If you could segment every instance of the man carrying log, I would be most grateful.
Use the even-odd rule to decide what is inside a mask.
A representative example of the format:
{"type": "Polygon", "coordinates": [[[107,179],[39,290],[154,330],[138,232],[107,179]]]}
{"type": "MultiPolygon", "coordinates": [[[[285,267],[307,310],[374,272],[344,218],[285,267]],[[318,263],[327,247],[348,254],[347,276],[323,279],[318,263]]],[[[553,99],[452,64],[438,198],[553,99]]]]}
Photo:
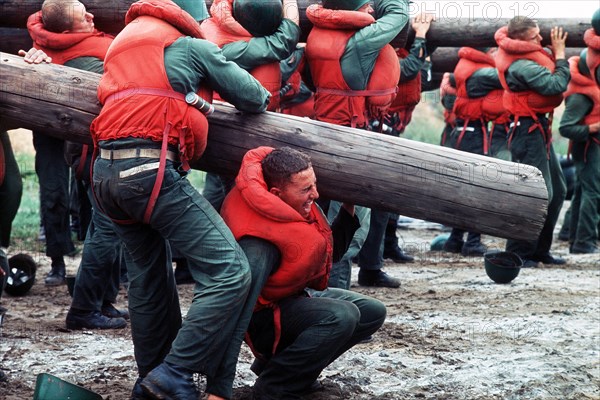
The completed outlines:
{"type": "Polygon", "coordinates": [[[565,42],[568,34],[558,27],[551,28],[551,39],[553,56],[547,53],[541,46],[540,29],[536,22],[527,17],[517,16],[510,20],[507,26],[499,29],[494,36],[499,47],[496,62],[500,80],[505,91],[504,104],[511,116],[511,129],[509,133],[509,145],[513,161],[534,166],[542,172],[548,192],[548,213],[540,235],[527,241],[507,240],[506,250],[516,253],[523,259],[525,267],[535,267],[539,261],[546,264],[564,264],[565,260],[551,255],[550,251],[554,230],[566,193],[566,183],[559,163],[553,148],[551,127],[554,108],[560,104],[570,78],[569,66],[565,58],[565,42]]]}
{"type": "Polygon", "coordinates": [[[588,48],[587,65],[591,72],[591,76],[598,86],[600,86],[600,8],[593,14],[591,22],[592,27],[584,32],[584,41],[588,48]]]}
{"type": "MultiPolygon", "coordinates": [[[[81,261],[74,288],[72,302],[66,317],[66,325],[68,329],[120,329],[126,326],[127,312],[116,309],[112,304],[116,299],[119,289],[121,250],[121,243],[115,233],[110,220],[93,206],[92,219],[84,244],[81,261]]],[[[106,52],[114,37],[94,29],[94,17],[81,2],[70,0],[45,0],[40,11],[29,16],[27,26],[35,47],[44,50],[51,56],[54,63],[101,74],[106,52]]],[[[66,142],[68,148],[74,148],[81,168],[72,168],[89,189],[89,167],[91,155],[87,145],[66,142]]],[[[94,203],[90,189],[88,191],[90,202],[94,203]]],[[[61,150],[59,162],[63,163],[64,157],[61,150]]],[[[59,139],[49,138],[45,140],[55,141],[59,139]]],[[[60,271],[52,271],[60,275],[60,271]]]]}
{"type": "Polygon", "coordinates": [[[93,189],[100,207],[115,223],[115,228],[131,256],[127,263],[130,284],[128,294],[134,349],[140,377],[134,387],[133,398],[178,399],[195,399],[198,395],[193,379],[194,372],[206,375],[208,399],[230,398],[238,354],[255,303],[246,304],[250,275],[247,259],[228,228],[214,209],[185,178],[189,162],[199,159],[206,146],[208,122],[204,113],[186,103],[185,96],[201,105],[210,101],[212,90],[242,111],[258,113],[267,110],[270,94],[252,76],[234,63],[226,61],[220,49],[214,44],[202,39],[199,22],[209,17],[203,1],[142,0],[132,4],[125,18],[126,26],[115,38],[105,58],[105,71],[98,88],[98,96],[103,108],[90,127],[99,155],[93,166],[93,189]],[[195,293],[186,318],[183,323],[173,272],[169,242],[187,259],[195,284],[195,293]]]}
{"type": "MultiPolygon", "coordinates": [[[[298,5],[296,0],[258,0],[215,0],[211,6],[211,18],[202,22],[201,27],[204,38],[216,44],[221,48],[226,59],[235,63],[253,75],[271,94],[268,110],[275,111],[279,106],[279,96],[282,80],[279,62],[289,57],[295,49],[300,36],[298,5]]],[[[224,198],[233,184],[233,179],[208,172],[202,195],[219,211],[224,198]]]]}
{"type": "Polygon", "coordinates": [[[587,55],[589,51],[587,48],[582,51],[580,57],[576,56],[569,59],[572,77],[565,95],[566,106],[561,120],[560,129],[561,135],[571,140],[570,148],[576,171],[576,182],[574,198],[571,209],[571,221],[569,229],[570,253],[575,254],[596,254],[600,252],[597,244],[598,236],[597,227],[600,221],[600,89],[594,82],[587,64],[587,55]]]}
{"type": "MultiPolygon", "coordinates": [[[[454,128],[448,136],[445,145],[464,151],[482,155],[491,155],[491,136],[488,131],[488,122],[502,116],[508,118],[502,99],[504,91],[498,78],[498,74],[495,65],[494,56],[496,49],[490,49],[463,47],[458,52],[459,60],[453,73],[457,89],[453,112],[456,117],[454,128]]],[[[477,232],[468,232],[465,242],[463,229],[453,228],[449,237],[443,247],[444,251],[461,254],[465,256],[482,256],[487,250],[485,245],[481,243],[481,234],[477,232]]]]}
{"type": "Polygon", "coordinates": [[[359,223],[352,205],[343,204],[331,228],[324,214],[314,201],[319,198],[315,176],[310,159],[306,154],[287,147],[278,148],[260,147],[246,153],[234,187],[225,199],[222,210],[223,217],[246,253],[252,270],[254,288],[259,288],[260,294],[248,331],[249,343],[257,358],[252,368],[258,375],[253,391],[253,400],[299,399],[313,388],[322,370],[346,351],[378,330],[385,320],[386,308],[380,301],[351,291],[327,287],[332,261],[338,260],[345,251],[359,223]]]}
{"type": "MultiPolygon", "coordinates": [[[[315,112],[317,120],[350,127],[366,128],[370,119],[383,119],[395,96],[400,76],[400,68],[398,58],[394,50],[389,44],[400,32],[408,22],[408,2],[404,0],[381,0],[375,2],[375,9],[365,0],[324,0],[322,5],[312,5],[307,8],[307,16],[314,26],[307,40],[306,53],[316,91],[315,98],[315,112]]],[[[359,258],[359,285],[399,288],[399,280],[382,271],[383,259],[381,247],[390,213],[371,209],[370,228],[364,245],[373,250],[359,258]]]]}

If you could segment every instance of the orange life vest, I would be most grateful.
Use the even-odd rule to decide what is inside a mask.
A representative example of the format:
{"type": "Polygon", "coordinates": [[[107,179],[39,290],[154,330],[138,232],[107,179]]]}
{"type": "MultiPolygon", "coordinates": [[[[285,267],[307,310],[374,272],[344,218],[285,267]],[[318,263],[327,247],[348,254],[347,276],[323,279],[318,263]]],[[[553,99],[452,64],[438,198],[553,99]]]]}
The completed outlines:
{"type": "MultiPolygon", "coordinates": [[[[168,80],[164,63],[164,49],[183,36],[201,37],[199,25],[192,17],[169,0],[143,0],[133,3],[126,15],[126,26],[113,41],[105,58],[104,72],[98,88],[98,98],[104,105],[98,117],[92,122],[91,132],[95,141],[132,137],[163,142],[163,136],[168,132],[168,143],[179,147],[182,161],[198,159],[205,149],[208,126],[207,118],[198,110],[187,105],[182,94],[173,90],[168,80]],[[132,60],[145,60],[135,64],[135,68],[131,67],[132,60]]],[[[211,91],[199,91],[199,95],[207,101],[212,101],[211,91]]]]}
{"type": "Polygon", "coordinates": [[[342,73],[340,61],[349,40],[357,31],[375,22],[370,14],[356,11],[336,10],[326,9],[319,5],[313,4],[306,9],[308,19],[312,22],[313,27],[307,39],[306,54],[316,88],[315,101],[315,111],[316,119],[335,124],[356,127],[364,127],[370,118],[382,119],[395,97],[400,75],[400,69],[397,56],[390,44],[382,48],[377,58],[370,78],[365,90],[352,90],[345,81],[342,73]]]}
{"type": "MultiPolygon", "coordinates": [[[[443,100],[447,96],[452,96],[456,97],[457,93],[457,89],[451,85],[450,78],[451,74],[448,72],[444,72],[440,86],[440,99],[443,100]]],[[[444,108],[444,119],[445,123],[454,126],[456,118],[453,109],[444,108]]]]}
{"type": "Polygon", "coordinates": [[[29,33],[33,40],[33,47],[43,51],[52,58],[52,62],[58,64],[62,65],[68,61],[80,57],[95,57],[99,59],[104,60],[107,51],[114,37],[97,30],[89,33],[57,33],[46,30],[43,23],[41,10],[29,16],[27,23],[27,28],[29,33]]]}
{"type": "Polygon", "coordinates": [[[305,287],[324,290],[327,286],[332,260],[333,243],[331,231],[327,220],[319,208],[313,204],[309,220],[303,218],[299,213],[278,197],[269,192],[263,178],[261,162],[273,149],[269,147],[260,147],[250,151],[245,155],[234,187],[225,199],[221,211],[221,215],[237,240],[245,236],[258,237],[273,243],[281,252],[281,261],[279,267],[268,279],[260,294],[256,308],[271,307],[281,299],[301,293],[305,287]]]}
{"type": "Polygon", "coordinates": [[[507,27],[502,27],[495,34],[495,39],[499,47],[498,52],[495,59],[497,68],[499,72],[499,78],[505,91],[503,99],[504,105],[511,115],[531,117],[539,113],[551,113],[562,101],[562,95],[546,96],[537,93],[532,90],[527,90],[519,92],[515,92],[510,89],[506,81],[506,73],[511,64],[516,61],[521,59],[525,59],[533,61],[552,72],[555,70],[555,65],[554,58],[545,51],[540,45],[519,40],[512,39],[508,37],[508,31],[507,27]]]}
{"type": "Polygon", "coordinates": [[[600,88],[596,85],[594,85],[593,79],[580,73],[578,65],[580,58],[579,56],[574,56],[569,59],[571,78],[567,90],[564,94],[565,98],[573,94],[582,94],[589,98],[593,103],[593,108],[585,117],[581,122],[589,125],[600,121],[600,88]]]}
{"type": "Polygon", "coordinates": [[[600,35],[596,34],[593,28],[587,29],[584,34],[584,43],[588,46],[588,50],[586,58],[586,62],[590,70],[593,81],[598,86],[600,86],[600,82],[597,79],[598,68],[600,68],[600,35]]]}
{"type": "MultiPolygon", "coordinates": [[[[233,0],[215,0],[211,6],[211,18],[204,20],[201,25],[202,34],[204,38],[216,44],[220,47],[238,41],[248,41],[254,37],[234,18],[232,11],[233,5],[233,0]]],[[[279,92],[281,88],[281,73],[279,62],[270,62],[254,68],[248,72],[262,84],[271,94],[269,105],[267,110],[274,111],[279,107],[279,92]]],[[[217,93],[214,98],[220,98],[217,93]]]]}
{"type": "MultiPolygon", "coordinates": [[[[410,122],[412,118],[412,114],[416,106],[420,102],[421,96],[421,72],[419,72],[414,79],[398,83],[397,92],[396,96],[388,110],[388,114],[397,116],[397,121],[394,127],[399,133],[403,133],[406,127],[410,122]]],[[[408,56],[408,51],[403,48],[401,49],[396,49],[396,53],[400,61],[408,56]]]]}
{"type": "Polygon", "coordinates": [[[470,98],[467,93],[467,80],[477,71],[483,68],[496,68],[495,60],[490,55],[469,47],[462,47],[459,51],[459,61],[455,69],[454,74],[457,86],[457,97],[454,110],[457,117],[464,120],[469,119],[482,119],[486,121],[494,120],[501,115],[506,114],[503,104],[503,89],[492,90],[482,97],[476,98],[470,98]]]}
{"type": "MultiPolygon", "coordinates": [[[[593,102],[593,109],[579,122],[588,125],[600,122],[600,87],[597,86],[591,78],[580,73],[578,66],[580,58],[579,56],[574,56],[569,59],[571,78],[567,90],[564,94],[565,99],[574,94],[583,94],[593,102]]],[[[591,144],[600,145],[600,141],[590,135],[584,146],[584,161],[586,161],[589,147],[591,144]]],[[[569,148],[569,154],[573,143],[571,140],[569,148]]]]}

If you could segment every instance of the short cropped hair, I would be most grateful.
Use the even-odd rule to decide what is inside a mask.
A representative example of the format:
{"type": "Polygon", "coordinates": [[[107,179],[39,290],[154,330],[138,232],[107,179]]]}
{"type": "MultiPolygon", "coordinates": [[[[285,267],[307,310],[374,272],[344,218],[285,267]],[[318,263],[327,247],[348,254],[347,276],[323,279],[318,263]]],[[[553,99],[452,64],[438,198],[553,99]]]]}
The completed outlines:
{"type": "Polygon", "coordinates": [[[508,22],[508,37],[512,39],[527,39],[527,37],[525,36],[529,29],[537,27],[537,22],[529,17],[523,16],[516,16],[508,22]]]}
{"type": "Polygon", "coordinates": [[[282,147],[272,151],[263,159],[261,164],[264,178],[268,188],[277,187],[283,187],[289,182],[292,175],[305,170],[312,166],[310,158],[307,154],[289,147],[282,147]]]}
{"type": "Polygon", "coordinates": [[[57,33],[61,33],[72,28],[74,21],[73,4],[78,3],[73,0],[45,0],[42,5],[41,11],[42,13],[42,21],[46,30],[57,33]]]}

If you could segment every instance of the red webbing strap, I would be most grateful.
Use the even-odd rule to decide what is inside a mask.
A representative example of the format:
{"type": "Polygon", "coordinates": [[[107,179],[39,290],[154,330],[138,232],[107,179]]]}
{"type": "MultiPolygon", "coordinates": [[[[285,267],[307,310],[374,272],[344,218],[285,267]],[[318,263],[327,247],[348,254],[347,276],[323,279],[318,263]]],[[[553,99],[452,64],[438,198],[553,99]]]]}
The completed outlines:
{"type": "Polygon", "coordinates": [[[78,167],[76,168],[75,175],[76,179],[81,180],[85,164],[87,160],[87,154],[89,146],[85,143],[82,148],[82,152],[80,157],[80,161],[78,167]]]}
{"type": "Polygon", "coordinates": [[[356,97],[361,96],[365,97],[372,96],[381,96],[393,94],[397,93],[397,87],[393,87],[395,88],[372,90],[347,90],[341,89],[321,88],[317,88],[317,93],[322,94],[329,94],[341,96],[352,97],[356,97]]]}
{"type": "Polygon", "coordinates": [[[483,149],[484,155],[488,155],[489,149],[489,144],[491,141],[491,137],[489,142],[488,140],[487,127],[487,126],[484,120],[480,119],[481,125],[482,123],[483,143],[483,149]]]}
{"type": "Polygon", "coordinates": [[[4,153],[4,147],[1,141],[0,142],[0,186],[3,184],[5,176],[6,165],[6,161],[4,153]]]}
{"type": "Polygon", "coordinates": [[[143,219],[143,223],[149,224],[152,213],[160,192],[160,191],[164,177],[164,175],[166,164],[166,159],[168,143],[168,136],[171,129],[171,122],[167,122],[167,124],[163,132],[163,137],[160,156],[159,167],[153,188],[145,211],[143,219]]]}
{"type": "Polygon", "coordinates": [[[276,305],[273,309],[274,331],[274,341],[272,349],[272,354],[275,354],[277,348],[281,338],[281,315],[280,308],[276,305]]]}
{"type": "Polygon", "coordinates": [[[123,90],[112,94],[106,98],[104,105],[107,105],[112,102],[125,99],[125,97],[135,95],[149,95],[167,97],[183,101],[185,102],[185,95],[181,93],[172,90],[155,88],[146,88],[143,87],[139,88],[132,88],[123,90]]]}
{"type": "Polygon", "coordinates": [[[457,150],[460,149],[460,145],[463,138],[465,134],[467,126],[470,120],[468,119],[470,118],[466,118],[463,125],[463,128],[457,140],[455,147],[457,150]]]}
{"type": "MultiPolygon", "coordinates": [[[[274,355],[279,344],[281,337],[281,314],[279,306],[275,304],[271,304],[270,307],[273,311],[274,333],[274,342],[272,347],[272,351],[271,355],[274,355]]],[[[244,340],[248,346],[255,357],[264,360],[266,359],[265,355],[264,355],[257,351],[253,344],[250,336],[247,330],[244,336],[244,340]]]]}

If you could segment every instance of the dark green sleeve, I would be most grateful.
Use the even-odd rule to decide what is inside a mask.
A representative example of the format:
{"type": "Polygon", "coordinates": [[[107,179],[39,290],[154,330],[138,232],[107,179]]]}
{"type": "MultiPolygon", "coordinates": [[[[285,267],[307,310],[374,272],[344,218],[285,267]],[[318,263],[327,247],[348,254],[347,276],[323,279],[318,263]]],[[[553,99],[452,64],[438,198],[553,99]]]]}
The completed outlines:
{"type": "Polygon", "coordinates": [[[481,68],[473,73],[467,80],[466,86],[468,98],[478,98],[487,95],[490,91],[503,88],[498,77],[498,71],[494,68],[481,68]]]}
{"type": "Polygon", "coordinates": [[[295,49],[300,37],[300,27],[288,19],[283,19],[277,31],[272,35],[261,37],[255,37],[248,41],[238,41],[226,45],[222,47],[223,54],[228,61],[233,61],[245,70],[250,70],[257,66],[272,62],[277,62],[290,56],[295,49]]]}
{"type": "Polygon", "coordinates": [[[566,91],[570,78],[569,64],[565,59],[560,59],[556,61],[554,73],[538,64],[529,60],[519,60],[514,62],[508,69],[506,76],[508,86],[514,91],[532,90],[539,94],[546,96],[551,96],[560,94],[566,91]]]}
{"type": "Polygon", "coordinates": [[[270,95],[255,78],[235,63],[226,60],[220,49],[214,44],[205,40],[186,37],[179,39],[165,50],[165,63],[167,75],[172,87],[178,92],[185,93],[192,91],[197,91],[200,85],[207,85],[215,91],[226,101],[232,104],[241,111],[252,112],[261,112],[265,111],[269,101],[270,95]]]}
{"type": "Polygon", "coordinates": [[[376,59],[381,49],[395,38],[409,21],[409,8],[407,0],[380,0],[375,2],[376,15],[380,17],[372,24],[357,31],[349,40],[340,62],[344,79],[352,90],[362,90],[366,88],[375,64],[376,59]]]}
{"type": "Polygon", "coordinates": [[[585,142],[589,137],[589,126],[581,123],[582,119],[593,109],[593,101],[586,96],[581,94],[574,94],[567,97],[565,101],[565,109],[561,119],[559,131],[562,136],[577,142],[585,142]]]}
{"type": "Polygon", "coordinates": [[[63,65],[70,67],[83,70],[97,73],[102,74],[104,73],[103,65],[103,60],[95,57],[79,57],[68,61],[63,65]]]}
{"type": "Polygon", "coordinates": [[[421,70],[427,56],[426,41],[424,38],[415,38],[410,50],[406,58],[400,60],[400,67],[401,71],[400,82],[406,82],[416,78],[418,74],[421,70]]]}

